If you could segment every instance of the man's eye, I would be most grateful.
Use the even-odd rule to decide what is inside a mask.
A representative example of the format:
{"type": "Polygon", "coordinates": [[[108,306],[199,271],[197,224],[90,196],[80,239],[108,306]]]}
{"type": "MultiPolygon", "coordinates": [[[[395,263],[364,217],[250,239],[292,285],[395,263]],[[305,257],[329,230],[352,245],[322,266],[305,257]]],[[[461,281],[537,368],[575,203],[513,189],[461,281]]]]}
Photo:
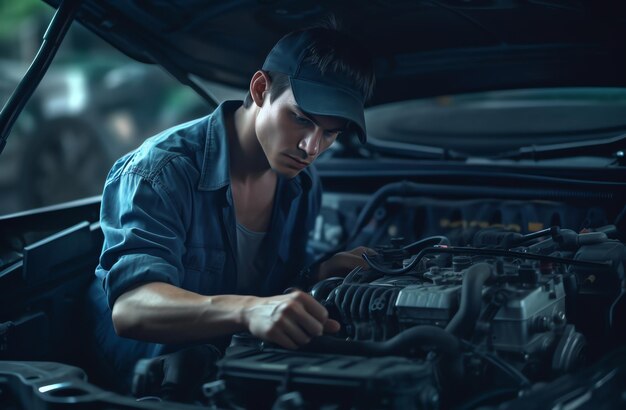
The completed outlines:
{"type": "Polygon", "coordinates": [[[311,122],[306,118],[302,117],[294,113],[294,118],[296,122],[302,125],[307,125],[311,122]]]}

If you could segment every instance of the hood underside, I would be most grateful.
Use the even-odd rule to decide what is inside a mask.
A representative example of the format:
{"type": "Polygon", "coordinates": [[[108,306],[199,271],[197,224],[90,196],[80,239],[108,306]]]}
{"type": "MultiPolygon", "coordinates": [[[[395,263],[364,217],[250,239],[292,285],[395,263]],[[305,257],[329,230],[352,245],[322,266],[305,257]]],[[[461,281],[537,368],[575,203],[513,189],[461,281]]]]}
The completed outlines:
{"type": "MultiPolygon", "coordinates": [[[[264,57],[276,41],[287,32],[313,24],[331,13],[348,29],[364,42],[375,58],[377,84],[371,104],[438,95],[500,89],[570,86],[626,86],[626,6],[619,2],[612,2],[573,0],[427,0],[333,1],[228,1],[182,0],[160,1],[136,0],[123,1],[84,0],[77,18],[85,26],[128,55],[142,62],[160,64],[180,79],[192,74],[201,78],[243,88],[247,87],[252,74],[261,67],[264,57]]],[[[60,1],[46,0],[57,8],[60,1]]]]}

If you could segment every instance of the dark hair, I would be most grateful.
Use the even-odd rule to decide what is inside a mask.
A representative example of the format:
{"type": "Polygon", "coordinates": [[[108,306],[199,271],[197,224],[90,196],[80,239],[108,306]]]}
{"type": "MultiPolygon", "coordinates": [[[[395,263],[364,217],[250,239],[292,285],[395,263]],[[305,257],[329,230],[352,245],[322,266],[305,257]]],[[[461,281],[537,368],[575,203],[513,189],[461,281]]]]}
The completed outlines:
{"type": "MultiPolygon", "coordinates": [[[[375,82],[373,63],[369,52],[362,46],[358,40],[339,28],[339,24],[334,16],[330,16],[322,24],[302,30],[311,32],[311,43],[307,49],[307,55],[305,61],[318,67],[322,74],[328,70],[342,74],[352,80],[355,87],[360,90],[367,100],[371,97],[375,82]]],[[[288,75],[276,72],[269,72],[270,82],[270,102],[272,102],[290,87],[288,75]]],[[[251,107],[253,101],[249,91],[244,100],[244,108],[251,107]]]]}

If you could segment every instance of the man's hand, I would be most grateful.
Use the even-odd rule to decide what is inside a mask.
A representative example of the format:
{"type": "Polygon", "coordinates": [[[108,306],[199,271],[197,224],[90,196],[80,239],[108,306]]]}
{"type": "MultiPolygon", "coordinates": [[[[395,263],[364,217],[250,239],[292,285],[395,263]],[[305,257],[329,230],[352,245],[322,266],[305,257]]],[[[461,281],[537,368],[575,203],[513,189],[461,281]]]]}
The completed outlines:
{"type": "Polygon", "coordinates": [[[243,320],[251,334],[265,340],[275,343],[285,348],[294,349],[306,344],[314,337],[319,336],[326,332],[335,333],[341,328],[337,321],[328,318],[328,311],[310,295],[299,290],[291,293],[272,297],[252,299],[243,312],[243,320]]]}
{"type": "Polygon", "coordinates": [[[319,270],[317,276],[317,280],[321,280],[335,276],[345,276],[352,270],[358,266],[365,268],[369,268],[366,262],[362,257],[362,254],[375,255],[375,251],[369,248],[362,246],[352,249],[353,250],[338,253],[331,257],[331,258],[320,264],[319,270]]]}

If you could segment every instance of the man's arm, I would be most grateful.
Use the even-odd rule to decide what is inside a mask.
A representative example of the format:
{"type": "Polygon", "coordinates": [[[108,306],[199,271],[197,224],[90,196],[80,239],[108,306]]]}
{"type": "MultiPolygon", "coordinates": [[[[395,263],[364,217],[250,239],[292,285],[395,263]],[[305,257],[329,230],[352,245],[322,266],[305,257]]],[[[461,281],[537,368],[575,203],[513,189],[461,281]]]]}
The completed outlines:
{"type": "Polygon", "coordinates": [[[297,291],[289,294],[263,298],[259,297],[231,295],[203,296],[166,283],[152,282],[137,287],[122,294],[115,302],[112,310],[113,324],[118,335],[125,337],[160,343],[179,343],[204,340],[241,331],[247,331],[264,340],[276,343],[286,348],[294,349],[309,342],[312,337],[318,336],[325,332],[335,332],[339,330],[339,323],[329,318],[327,310],[308,294],[297,291]]]}

